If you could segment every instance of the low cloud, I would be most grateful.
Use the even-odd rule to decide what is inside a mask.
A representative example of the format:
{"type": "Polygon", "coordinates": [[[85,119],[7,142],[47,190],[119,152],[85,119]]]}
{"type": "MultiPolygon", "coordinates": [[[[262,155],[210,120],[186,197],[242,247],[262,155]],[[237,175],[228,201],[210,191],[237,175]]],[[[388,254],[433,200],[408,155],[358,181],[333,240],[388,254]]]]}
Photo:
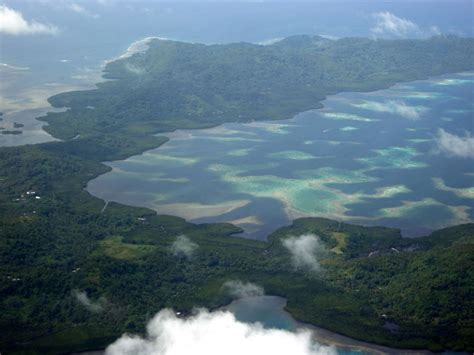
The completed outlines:
{"type": "Polygon", "coordinates": [[[147,325],[147,333],[144,338],[126,334],[109,346],[105,350],[105,355],[130,355],[134,354],[147,355],[157,354],[166,355],[188,354],[193,355],[239,355],[243,354],[304,355],[333,354],[337,353],[333,348],[319,345],[312,342],[310,330],[295,333],[277,329],[266,329],[259,323],[250,324],[237,321],[234,315],[227,311],[210,312],[206,310],[201,310],[193,316],[187,319],[178,318],[172,310],[165,309],[159,312],[147,325]]]}
{"type": "Polygon", "coordinates": [[[429,31],[432,35],[438,36],[442,34],[440,30],[437,26],[430,26],[429,31]]]}
{"type": "Polygon", "coordinates": [[[268,45],[272,45],[281,41],[285,38],[283,37],[279,37],[277,38],[273,38],[261,41],[256,44],[267,46],[268,45]]]}
{"type": "Polygon", "coordinates": [[[411,34],[418,34],[420,31],[419,27],[411,21],[403,18],[398,17],[387,11],[385,12],[380,12],[373,14],[376,22],[375,26],[371,30],[373,34],[380,35],[393,35],[399,37],[405,37],[411,34]]]}
{"type": "Polygon", "coordinates": [[[264,295],[264,291],[263,287],[257,285],[249,282],[243,282],[239,280],[233,280],[225,282],[223,286],[232,297],[239,298],[256,297],[264,295]]]}
{"type": "Polygon", "coordinates": [[[423,113],[427,111],[426,107],[411,106],[407,105],[404,101],[396,100],[391,100],[383,102],[366,102],[360,105],[356,104],[355,106],[360,107],[379,112],[385,112],[389,113],[396,114],[405,118],[415,120],[420,118],[423,113]]]}
{"type": "Polygon", "coordinates": [[[313,272],[317,272],[321,270],[321,266],[319,262],[319,258],[326,253],[326,248],[320,240],[318,236],[311,234],[306,234],[298,237],[290,237],[282,241],[284,247],[287,248],[291,255],[292,262],[295,268],[301,270],[308,270],[313,272]]]}
{"type": "Polygon", "coordinates": [[[387,11],[383,12],[379,12],[372,15],[375,20],[375,25],[371,29],[371,31],[374,36],[403,38],[412,37],[423,37],[435,35],[439,35],[441,33],[437,26],[432,26],[427,29],[422,29],[416,24],[408,19],[399,17],[387,11]]]}
{"type": "Polygon", "coordinates": [[[125,69],[129,72],[138,75],[140,75],[145,73],[145,70],[135,65],[128,63],[125,64],[125,69]]]}
{"type": "Polygon", "coordinates": [[[59,32],[59,29],[55,26],[48,24],[41,23],[36,21],[28,21],[24,19],[23,15],[19,12],[8,7],[4,5],[0,5],[0,33],[4,33],[14,35],[41,34],[55,34],[59,32]]]}
{"type": "Polygon", "coordinates": [[[437,145],[439,150],[447,155],[465,158],[474,158],[474,138],[471,134],[467,132],[464,137],[449,133],[444,130],[440,128],[437,135],[436,140],[437,145]]]}
{"type": "Polygon", "coordinates": [[[103,310],[105,303],[105,298],[101,298],[96,302],[95,302],[90,299],[85,291],[73,290],[72,293],[76,300],[87,309],[92,312],[95,313],[101,312],[103,310]]]}
{"type": "Polygon", "coordinates": [[[190,240],[190,238],[184,235],[179,235],[173,243],[171,247],[171,249],[172,253],[176,256],[184,256],[188,258],[191,258],[199,246],[197,244],[190,240]]]}

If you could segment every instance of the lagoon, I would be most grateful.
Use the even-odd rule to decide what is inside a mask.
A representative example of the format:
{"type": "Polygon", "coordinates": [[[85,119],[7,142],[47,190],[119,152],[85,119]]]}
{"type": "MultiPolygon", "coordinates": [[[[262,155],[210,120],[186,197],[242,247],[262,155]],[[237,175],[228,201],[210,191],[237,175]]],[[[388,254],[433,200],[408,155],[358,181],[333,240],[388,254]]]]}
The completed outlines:
{"type": "Polygon", "coordinates": [[[444,134],[466,140],[473,131],[473,107],[474,73],[467,72],[397,85],[385,90],[367,93],[342,93],[325,99],[323,109],[304,112],[289,120],[225,124],[211,129],[195,130],[181,130],[168,134],[170,141],[160,147],[122,161],[107,162],[112,171],[89,182],[87,189],[91,194],[105,200],[152,208],[161,214],[177,215],[194,222],[230,222],[242,227],[246,237],[265,239],[270,232],[298,217],[317,216],[368,225],[383,225],[402,229],[404,236],[419,236],[437,228],[474,221],[474,169],[467,158],[445,150],[443,144],[444,134]]]}

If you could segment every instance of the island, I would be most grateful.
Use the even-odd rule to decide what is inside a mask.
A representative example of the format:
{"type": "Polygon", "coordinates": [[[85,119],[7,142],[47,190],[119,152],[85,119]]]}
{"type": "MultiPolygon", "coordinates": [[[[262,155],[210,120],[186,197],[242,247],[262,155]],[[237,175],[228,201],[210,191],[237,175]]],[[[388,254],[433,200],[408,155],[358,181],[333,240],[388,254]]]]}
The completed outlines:
{"type": "Polygon", "coordinates": [[[9,135],[18,135],[24,133],[20,130],[16,130],[18,129],[12,130],[7,130],[3,129],[2,132],[2,134],[9,135]]]}
{"type": "Polygon", "coordinates": [[[159,40],[150,41],[148,51],[106,65],[104,78],[113,79],[97,85],[97,89],[59,94],[48,99],[54,107],[68,107],[67,111],[48,114],[41,119],[48,122],[47,131],[61,140],[42,144],[0,148],[0,304],[0,350],[9,353],[36,353],[53,354],[102,348],[125,332],[142,333],[149,317],[166,306],[186,315],[197,305],[214,309],[231,302],[231,298],[222,287],[226,281],[237,279],[262,285],[268,294],[286,297],[287,309],[295,318],[360,340],[401,348],[474,351],[474,273],[474,224],[466,224],[443,229],[421,238],[405,240],[397,229],[357,226],[320,218],[299,219],[271,234],[266,242],[238,238],[239,228],[230,224],[194,224],[177,217],[157,215],[151,210],[110,203],[104,209],[104,202],[88,194],[84,189],[88,181],[110,169],[101,162],[122,159],[159,146],[168,139],[157,134],[184,128],[205,128],[227,122],[290,118],[299,112],[320,107],[325,96],[344,91],[368,91],[385,88],[395,83],[474,69],[474,39],[440,36],[425,40],[378,40],[347,38],[334,41],[315,36],[294,36],[268,46],[245,43],[208,45],[159,40]],[[293,236],[310,235],[317,240],[321,254],[318,268],[296,267],[285,245],[293,236]],[[176,252],[172,247],[180,235],[196,249],[191,255],[176,252]]]}

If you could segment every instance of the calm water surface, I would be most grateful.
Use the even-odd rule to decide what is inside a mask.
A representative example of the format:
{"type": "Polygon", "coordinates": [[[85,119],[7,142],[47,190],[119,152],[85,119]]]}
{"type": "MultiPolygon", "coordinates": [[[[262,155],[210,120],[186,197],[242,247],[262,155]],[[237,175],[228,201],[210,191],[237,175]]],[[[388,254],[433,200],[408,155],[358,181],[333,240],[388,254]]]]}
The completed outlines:
{"type": "Polygon", "coordinates": [[[212,129],[179,131],[169,134],[171,140],[161,147],[121,161],[106,163],[114,170],[91,181],[87,188],[90,193],[105,200],[152,208],[159,213],[180,216],[195,222],[231,222],[245,228],[246,236],[263,239],[272,231],[298,217],[321,216],[350,222],[400,227],[407,236],[419,235],[431,230],[473,220],[474,168],[469,159],[447,153],[439,148],[443,132],[465,138],[473,132],[473,73],[462,73],[398,85],[390,89],[369,93],[345,93],[329,97],[324,103],[325,109],[305,112],[290,120],[226,124],[212,129]]]}

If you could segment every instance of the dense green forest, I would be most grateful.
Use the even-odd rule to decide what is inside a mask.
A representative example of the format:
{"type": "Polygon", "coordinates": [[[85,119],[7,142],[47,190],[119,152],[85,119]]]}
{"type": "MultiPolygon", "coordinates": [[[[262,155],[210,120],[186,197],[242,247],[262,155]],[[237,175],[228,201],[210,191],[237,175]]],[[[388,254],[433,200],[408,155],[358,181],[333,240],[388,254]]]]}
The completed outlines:
{"type": "Polygon", "coordinates": [[[287,297],[289,311],[298,319],[359,339],[397,347],[474,350],[474,224],[469,224],[448,228],[419,239],[402,239],[398,230],[380,227],[361,227],[318,218],[300,219],[270,235],[267,242],[238,238],[239,228],[228,224],[193,224],[173,216],[158,216],[150,210],[111,203],[106,205],[83,190],[88,181],[109,169],[101,161],[122,159],[163,144],[167,139],[150,134],[180,128],[203,127],[227,121],[287,118],[299,111],[316,107],[325,95],[344,90],[373,90],[396,82],[473,68],[473,40],[453,37],[439,37],[424,41],[374,41],[363,39],[324,40],[318,37],[301,36],[290,38],[272,46],[244,44],[206,46],[168,41],[153,41],[149,52],[108,64],[105,77],[115,79],[99,85],[97,90],[60,94],[49,99],[54,105],[72,107],[67,112],[46,115],[49,132],[66,141],[0,149],[0,352],[9,354],[62,353],[103,347],[125,332],[142,332],[147,320],[163,307],[171,307],[186,314],[195,306],[218,307],[231,301],[222,284],[231,279],[254,282],[264,287],[267,293],[287,297]],[[325,252],[321,258],[321,272],[295,269],[282,240],[307,233],[319,235],[325,252]],[[185,235],[198,246],[191,258],[173,254],[172,245],[178,235],[185,235]],[[386,323],[398,325],[395,330],[386,323]]]}
{"type": "Polygon", "coordinates": [[[51,125],[45,129],[55,136],[64,139],[98,133],[125,132],[129,134],[165,132],[179,128],[197,128],[213,126],[225,122],[288,118],[302,111],[321,107],[321,101],[328,95],[343,91],[368,91],[385,88],[398,82],[426,78],[430,76],[472,69],[474,61],[474,39],[441,36],[425,40],[374,40],[359,38],[348,38],[335,41],[316,36],[294,36],[272,45],[266,46],[244,43],[221,45],[207,45],[161,40],[152,40],[149,51],[109,63],[106,67],[104,77],[112,80],[98,84],[98,89],[65,93],[51,97],[48,101],[55,107],[71,107],[66,113],[51,113],[43,119],[51,125]]]}

